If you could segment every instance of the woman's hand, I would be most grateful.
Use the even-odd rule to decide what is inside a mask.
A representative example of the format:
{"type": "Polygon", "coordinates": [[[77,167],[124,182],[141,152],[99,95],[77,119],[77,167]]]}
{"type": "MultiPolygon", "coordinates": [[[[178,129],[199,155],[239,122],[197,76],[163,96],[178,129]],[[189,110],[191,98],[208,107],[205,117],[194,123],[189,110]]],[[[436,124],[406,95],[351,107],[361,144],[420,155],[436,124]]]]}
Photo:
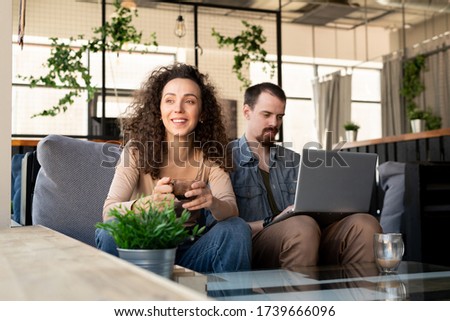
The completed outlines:
{"type": "Polygon", "coordinates": [[[182,207],[190,211],[199,210],[203,208],[210,208],[213,203],[213,196],[211,191],[204,181],[195,181],[191,186],[191,190],[185,193],[186,198],[193,198],[193,200],[183,203],[182,207]]]}
{"type": "Polygon", "coordinates": [[[173,201],[175,197],[173,193],[173,186],[170,184],[171,180],[169,177],[162,177],[157,183],[154,189],[152,194],[138,199],[133,205],[133,209],[143,209],[147,210],[151,205],[156,207],[158,210],[162,210],[167,206],[173,201]]]}

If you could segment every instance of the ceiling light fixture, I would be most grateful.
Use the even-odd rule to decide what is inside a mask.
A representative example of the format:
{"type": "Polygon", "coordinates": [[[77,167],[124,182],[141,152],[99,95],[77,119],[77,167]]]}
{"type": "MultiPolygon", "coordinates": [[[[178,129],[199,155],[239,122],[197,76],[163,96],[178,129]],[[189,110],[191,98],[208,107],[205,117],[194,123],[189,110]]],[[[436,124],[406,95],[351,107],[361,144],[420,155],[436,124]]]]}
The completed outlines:
{"type": "Polygon", "coordinates": [[[184,37],[186,33],[186,28],[184,19],[182,15],[181,14],[181,5],[180,3],[179,10],[179,14],[176,20],[176,23],[174,31],[175,35],[180,38],[184,37]]]}

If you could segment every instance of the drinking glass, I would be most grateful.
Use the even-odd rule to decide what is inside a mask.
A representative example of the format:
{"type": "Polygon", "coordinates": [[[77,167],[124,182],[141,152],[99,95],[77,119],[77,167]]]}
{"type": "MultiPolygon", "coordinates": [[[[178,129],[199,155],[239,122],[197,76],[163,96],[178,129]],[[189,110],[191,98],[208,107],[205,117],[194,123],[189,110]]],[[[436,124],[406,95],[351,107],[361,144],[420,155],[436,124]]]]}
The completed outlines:
{"type": "MultiPolygon", "coordinates": [[[[181,179],[172,179],[171,183],[173,187],[173,193],[176,197],[175,206],[175,210],[178,217],[182,214],[184,210],[183,205],[184,203],[189,202],[196,197],[185,197],[185,193],[192,190],[192,184],[198,180],[194,180],[179,178],[181,179]]],[[[200,215],[200,210],[190,210],[190,221],[196,221],[200,215]]],[[[186,223],[189,224],[191,223],[186,223]]]]}
{"type": "Polygon", "coordinates": [[[376,290],[377,292],[376,296],[377,300],[389,301],[406,300],[408,296],[406,286],[403,281],[399,277],[399,276],[394,273],[390,273],[388,274],[384,274],[380,275],[379,279],[376,285],[376,290]]]}
{"type": "Polygon", "coordinates": [[[190,199],[184,196],[184,194],[188,191],[192,189],[191,186],[196,180],[178,179],[174,179],[170,182],[173,186],[173,193],[178,200],[181,201],[185,201],[190,199]]]}
{"type": "Polygon", "coordinates": [[[384,273],[391,273],[396,271],[402,259],[404,252],[404,245],[401,233],[374,233],[374,249],[375,261],[377,265],[379,270],[384,273]]]}

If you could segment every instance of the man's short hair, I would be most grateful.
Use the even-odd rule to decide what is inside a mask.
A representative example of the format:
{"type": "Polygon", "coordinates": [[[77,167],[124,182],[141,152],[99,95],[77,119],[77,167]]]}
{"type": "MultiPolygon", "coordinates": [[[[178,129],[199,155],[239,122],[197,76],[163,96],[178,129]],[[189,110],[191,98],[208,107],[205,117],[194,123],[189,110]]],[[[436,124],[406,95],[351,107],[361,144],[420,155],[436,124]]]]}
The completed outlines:
{"type": "Polygon", "coordinates": [[[252,109],[253,109],[261,93],[266,92],[280,99],[284,103],[286,103],[286,97],[285,93],[282,88],[275,84],[267,82],[265,82],[258,84],[254,85],[247,88],[244,95],[244,104],[247,104],[252,109]]]}

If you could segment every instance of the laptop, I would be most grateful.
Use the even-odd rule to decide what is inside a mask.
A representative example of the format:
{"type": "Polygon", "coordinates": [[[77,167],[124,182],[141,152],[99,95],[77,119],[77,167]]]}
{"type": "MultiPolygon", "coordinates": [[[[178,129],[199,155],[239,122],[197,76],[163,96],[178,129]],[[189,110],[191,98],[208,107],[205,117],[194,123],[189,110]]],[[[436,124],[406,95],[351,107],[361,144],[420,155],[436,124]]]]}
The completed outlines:
{"type": "Polygon", "coordinates": [[[370,206],[374,184],[377,159],[378,155],[373,153],[364,153],[303,149],[298,176],[293,210],[282,217],[286,218],[295,215],[308,215],[314,218],[322,227],[355,213],[369,213],[370,206]]]}

